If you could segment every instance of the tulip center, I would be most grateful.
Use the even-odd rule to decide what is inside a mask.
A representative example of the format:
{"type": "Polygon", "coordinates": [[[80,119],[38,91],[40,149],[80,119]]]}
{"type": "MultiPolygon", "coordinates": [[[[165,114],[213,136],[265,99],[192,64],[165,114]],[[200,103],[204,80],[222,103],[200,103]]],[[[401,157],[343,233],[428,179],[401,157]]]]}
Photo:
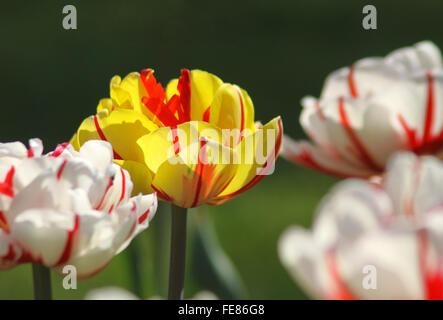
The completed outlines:
{"type": "Polygon", "coordinates": [[[190,97],[191,93],[190,76],[190,71],[186,69],[183,69],[177,87],[178,94],[175,94],[166,102],[166,95],[161,83],[157,82],[152,69],[146,69],[141,72],[141,80],[148,95],[142,98],[142,102],[149,111],[148,116],[150,120],[156,123],[160,122],[164,126],[175,127],[182,123],[188,122],[191,120],[190,111],[190,97]]]}

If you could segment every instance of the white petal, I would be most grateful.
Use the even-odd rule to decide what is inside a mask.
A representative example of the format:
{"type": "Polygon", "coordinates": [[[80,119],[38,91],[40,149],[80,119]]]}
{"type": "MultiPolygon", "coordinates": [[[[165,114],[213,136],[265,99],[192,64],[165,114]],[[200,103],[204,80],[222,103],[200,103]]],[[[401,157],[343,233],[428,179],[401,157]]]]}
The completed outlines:
{"type": "Polygon", "coordinates": [[[203,290],[198,292],[190,299],[193,300],[219,300],[218,296],[216,295],[212,292],[205,290],[203,290]]]}
{"type": "Polygon", "coordinates": [[[39,157],[42,155],[43,151],[43,145],[42,141],[38,138],[34,138],[29,140],[29,146],[33,153],[34,158],[35,157],[39,157]]]}
{"type": "Polygon", "coordinates": [[[99,202],[109,183],[110,177],[101,176],[97,167],[96,167],[90,162],[80,158],[74,158],[68,159],[64,159],[64,164],[59,166],[57,170],[57,177],[66,184],[64,188],[81,189],[87,193],[91,204],[95,204],[99,202]]]}
{"type": "Polygon", "coordinates": [[[5,270],[16,266],[21,255],[22,250],[15,245],[13,240],[10,234],[5,233],[1,228],[0,231],[0,270],[5,270]]]}
{"type": "Polygon", "coordinates": [[[382,172],[386,162],[392,152],[405,146],[405,143],[398,138],[405,133],[400,126],[397,115],[389,108],[385,105],[380,105],[372,100],[339,99],[324,105],[324,112],[326,119],[326,124],[331,142],[338,151],[347,161],[360,166],[364,166],[369,169],[376,172],[382,172]]]}
{"type": "Polygon", "coordinates": [[[397,71],[385,63],[383,59],[379,58],[366,58],[355,63],[352,68],[343,68],[336,71],[328,76],[321,94],[320,102],[328,102],[331,100],[335,100],[340,97],[351,97],[367,99],[370,98],[387,87],[391,86],[395,82],[399,75],[397,71]],[[354,87],[355,92],[353,96],[352,86],[354,87]]]}
{"type": "Polygon", "coordinates": [[[81,158],[89,161],[96,167],[100,170],[101,174],[105,174],[106,168],[112,163],[113,157],[113,150],[111,144],[105,141],[97,140],[91,140],[83,144],[80,150],[79,155],[81,158]]]}
{"type": "Polygon", "coordinates": [[[424,295],[418,253],[417,238],[416,233],[409,230],[393,230],[389,232],[380,231],[369,234],[353,244],[339,248],[337,254],[337,263],[342,277],[348,288],[360,299],[423,299],[424,295]],[[363,286],[363,280],[366,275],[363,271],[365,266],[374,266],[376,269],[376,289],[368,289],[363,286]]]}
{"type": "Polygon", "coordinates": [[[85,295],[85,300],[139,300],[141,299],[132,293],[124,289],[117,287],[104,287],[102,288],[94,289],[88,292],[86,296],[85,295]]]}
{"type": "MultiPolygon", "coordinates": [[[[126,240],[130,235],[135,227],[136,220],[135,215],[129,215],[123,218],[115,215],[110,215],[107,213],[94,211],[84,212],[79,214],[79,228],[77,233],[75,245],[72,249],[71,258],[65,263],[76,267],[78,277],[83,278],[92,276],[103,269],[112,259],[117,253],[118,249],[126,240]]],[[[63,265],[55,269],[61,273],[63,265]]]]}
{"type": "Polygon", "coordinates": [[[284,134],[282,147],[280,154],[285,158],[290,161],[303,165],[312,169],[318,170],[335,176],[344,177],[354,176],[355,177],[369,177],[375,172],[365,167],[351,163],[337,155],[332,154],[323,148],[314,146],[306,141],[300,141],[298,142],[293,140],[288,136],[284,134]]]}
{"type": "Polygon", "coordinates": [[[283,233],[279,241],[278,252],[281,261],[295,281],[299,283],[308,293],[311,297],[318,298],[325,298],[329,292],[333,292],[334,285],[327,268],[324,252],[316,243],[309,232],[298,227],[291,227],[283,233]]]}
{"type": "Polygon", "coordinates": [[[74,228],[75,222],[75,215],[71,212],[60,212],[49,209],[30,209],[17,216],[11,226],[11,234],[26,250],[30,252],[33,257],[36,261],[40,261],[43,265],[50,266],[56,265],[64,252],[68,236],[68,232],[74,228]]]}
{"type": "Polygon", "coordinates": [[[62,163],[59,159],[51,158],[46,158],[34,157],[23,160],[19,165],[15,167],[14,182],[14,188],[20,190],[31,183],[35,178],[41,174],[46,171],[52,171],[62,163]]]}
{"type": "Polygon", "coordinates": [[[393,65],[397,68],[406,73],[407,72],[411,73],[413,72],[422,71],[423,69],[442,68],[442,60],[440,51],[437,46],[433,43],[429,41],[423,41],[416,44],[412,47],[401,48],[396,50],[389,54],[386,58],[386,63],[393,65]]]}
{"type": "Polygon", "coordinates": [[[141,195],[131,198],[128,204],[121,206],[117,209],[117,212],[120,216],[131,215],[134,213],[130,211],[135,209],[136,213],[136,225],[130,236],[128,238],[120,247],[117,252],[119,253],[124,250],[137,235],[148,227],[150,222],[155,215],[158,205],[157,198],[156,193],[142,196],[141,195]]]}
{"type": "Polygon", "coordinates": [[[397,154],[392,157],[389,163],[385,183],[385,187],[393,201],[397,214],[404,215],[422,215],[443,203],[443,193],[435,191],[443,189],[443,163],[436,158],[428,157],[418,157],[411,153],[402,152],[397,154]]]}
{"type": "Polygon", "coordinates": [[[305,131],[311,138],[315,143],[324,148],[332,148],[325,123],[326,120],[322,110],[322,106],[318,100],[312,97],[308,96],[303,98],[301,102],[303,109],[300,116],[300,123],[305,131]]]}
{"type": "Polygon", "coordinates": [[[16,195],[12,201],[10,209],[7,213],[8,217],[11,221],[25,211],[35,209],[52,209],[56,211],[69,211],[71,206],[68,192],[66,188],[63,188],[57,178],[51,173],[51,172],[47,172],[42,174],[36,178],[27,186],[16,195]]]}
{"type": "Polygon", "coordinates": [[[348,179],[338,184],[324,199],[319,207],[313,227],[313,233],[315,238],[319,245],[328,250],[343,242],[353,242],[370,230],[377,229],[381,227],[391,219],[392,209],[391,201],[385,192],[380,188],[372,185],[362,180],[358,180],[348,179]]]}
{"type": "Polygon", "coordinates": [[[28,153],[26,146],[22,143],[18,141],[16,142],[0,143],[0,157],[9,157],[22,158],[26,158],[28,153]]]}
{"type": "Polygon", "coordinates": [[[111,187],[107,191],[100,207],[99,210],[110,211],[116,208],[119,204],[123,204],[128,201],[132,193],[133,185],[128,172],[115,164],[111,164],[110,171],[113,177],[113,182],[111,187]]]}

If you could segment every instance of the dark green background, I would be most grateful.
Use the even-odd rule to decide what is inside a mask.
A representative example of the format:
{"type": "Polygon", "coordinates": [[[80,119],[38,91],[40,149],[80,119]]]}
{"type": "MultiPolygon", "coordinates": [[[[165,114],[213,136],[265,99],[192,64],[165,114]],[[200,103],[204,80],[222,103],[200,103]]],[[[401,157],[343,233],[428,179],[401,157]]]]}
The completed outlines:
{"type": "MultiPolygon", "coordinates": [[[[396,48],[427,39],[443,45],[442,19],[443,0],[365,1],[298,0],[248,1],[169,0],[155,1],[15,1],[0,5],[0,99],[2,114],[0,128],[0,141],[23,140],[36,136],[42,138],[48,150],[60,142],[67,141],[83,118],[93,113],[99,99],[108,96],[109,79],[116,74],[122,75],[148,67],[155,68],[157,78],[165,84],[184,67],[204,69],[246,89],[254,100],[257,120],[267,121],[277,115],[282,115],[286,133],[296,137],[304,137],[298,122],[300,110],[299,100],[306,94],[319,95],[326,74],[365,56],[383,55],[396,48]],[[378,10],[378,30],[367,31],[362,28],[362,9],[365,4],[375,4],[378,10]],[[63,30],[62,25],[62,7],[74,3],[78,14],[78,30],[63,30]]],[[[286,226],[297,223],[308,226],[316,204],[336,180],[286,163],[280,159],[277,164],[277,171],[252,190],[225,205],[207,210],[213,219],[222,246],[237,267],[246,284],[250,298],[271,299],[279,298],[288,299],[304,297],[280,265],[276,253],[277,239],[286,226]]],[[[56,298],[82,298],[88,288],[111,284],[131,289],[128,253],[123,253],[101,274],[93,279],[80,282],[78,291],[61,290],[61,278],[53,277],[56,298]]],[[[0,273],[0,298],[32,298],[32,289],[28,266],[0,273]]],[[[140,267],[147,275],[143,281],[144,297],[156,294],[152,270],[156,256],[152,250],[152,237],[149,230],[138,240],[144,254],[140,267]]],[[[191,273],[188,277],[187,297],[199,289],[191,273]]]]}

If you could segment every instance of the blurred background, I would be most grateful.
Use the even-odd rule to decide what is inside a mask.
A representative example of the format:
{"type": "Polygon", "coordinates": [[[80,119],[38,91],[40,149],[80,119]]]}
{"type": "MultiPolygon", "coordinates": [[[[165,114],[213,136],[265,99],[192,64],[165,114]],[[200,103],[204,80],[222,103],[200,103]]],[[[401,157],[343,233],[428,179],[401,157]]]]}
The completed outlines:
{"type": "MultiPolygon", "coordinates": [[[[109,95],[109,81],[114,74],[123,75],[149,67],[156,69],[156,78],[164,84],[170,79],[178,76],[181,68],[199,68],[215,74],[227,82],[235,83],[246,89],[254,101],[257,120],[267,121],[277,115],[282,116],[286,133],[297,138],[305,138],[299,124],[300,100],[306,94],[318,96],[327,73],[363,57],[384,55],[394,49],[427,39],[432,40],[441,47],[443,43],[442,23],[443,2],[435,0],[370,1],[340,0],[209,1],[205,0],[59,1],[11,1],[1,4],[0,19],[0,89],[1,105],[0,142],[41,137],[48,151],[58,143],[67,141],[84,118],[94,113],[99,99],[109,95]],[[378,12],[378,29],[367,31],[362,28],[362,7],[367,4],[375,5],[378,12]],[[77,7],[78,30],[64,30],[62,26],[62,8],[69,3],[77,7]]],[[[244,194],[219,207],[203,207],[191,211],[187,274],[185,297],[190,297],[200,290],[208,290],[223,298],[282,299],[302,299],[307,298],[282,268],[276,252],[278,238],[286,227],[293,224],[310,226],[313,212],[320,199],[337,180],[290,164],[279,158],[275,173],[244,194]]],[[[132,291],[144,298],[165,294],[167,274],[169,218],[168,205],[163,205],[148,230],[141,235],[101,273],[92,279],[78,281],[78,290],[63,290],[61,277],[53,273],[52,280],[55,299],[82,299],[91,288],[113,285],[132,291]]],[[[29,299],[33,297],[30,265],[23,265],[12,270],[0,272],[0,299],[29,299]]]]}

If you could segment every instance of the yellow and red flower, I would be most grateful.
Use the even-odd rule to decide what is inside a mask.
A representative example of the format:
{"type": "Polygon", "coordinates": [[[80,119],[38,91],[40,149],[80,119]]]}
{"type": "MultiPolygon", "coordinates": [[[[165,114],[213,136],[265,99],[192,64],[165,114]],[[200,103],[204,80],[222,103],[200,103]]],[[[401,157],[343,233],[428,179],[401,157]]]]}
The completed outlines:
{"type": "Polygon", "coordinates": [[[282,137],[282,124],[279,116],[263,126],[254,122],[254,109],[252,101],[246,91],[235,85],[224,82],[216,76],[201,70],[182,70],[180,78],[170,81],[165,90],[156,80],[153,69],[145,69],[140,73],[134,72],[121,79],[118,75],[112,78],[110,86],[110,98],[102,99],[97,108],[97,114],[84,120],[71,142],[77,149],[88,140],[97,139],[109,141],[114,149],[114,157],[117,163],[130,172],[134,183],[135,192],[149,193],[155,190],[160,198],[186,208],[199,206],[205,203],[216,205],[226,201],[254,186],[272,168],[280,148],[282,137]]]}

